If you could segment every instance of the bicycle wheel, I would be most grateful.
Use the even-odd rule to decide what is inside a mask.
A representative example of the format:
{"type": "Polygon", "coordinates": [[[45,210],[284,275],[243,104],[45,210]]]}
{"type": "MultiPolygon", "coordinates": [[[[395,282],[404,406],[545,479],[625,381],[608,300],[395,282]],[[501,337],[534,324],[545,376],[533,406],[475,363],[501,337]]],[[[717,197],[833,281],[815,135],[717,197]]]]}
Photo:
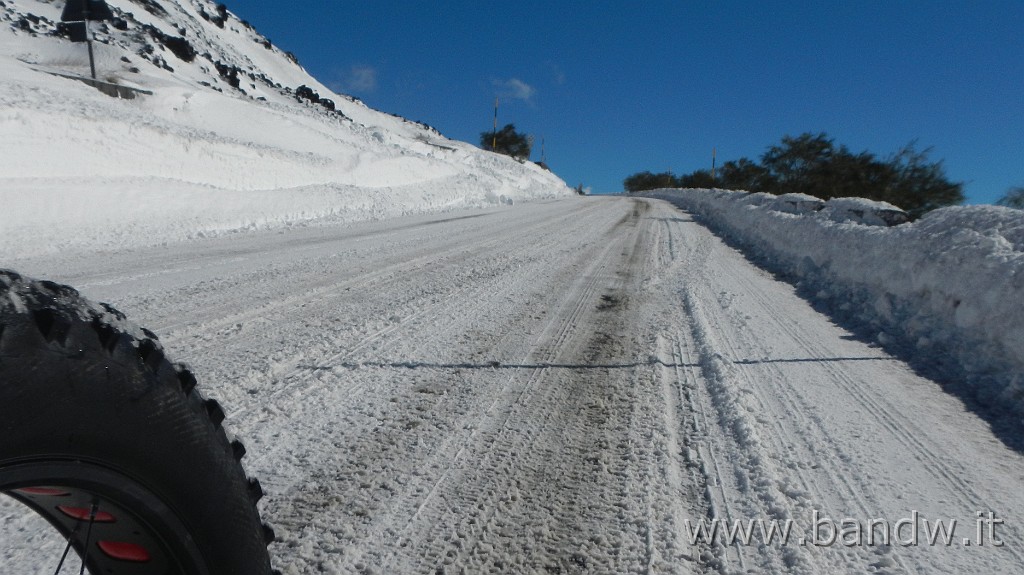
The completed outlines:
{"type": "Polygon", "coordinates": [[[261,522],[255,504],[263,493],[257,480],[247,478],[239,462],[245,451],[240,441],[230,441],[221,424],[225,414],[216,401],[206,399],[195,389],[196,379],[186,365],[170,363],[155,335],[127,321],[124,315],[108,305],[90,303],[71,287],[26,278],[8,270],[0,270],[0,491],[27,505],[60,531],[93,574],[223,575],[272,573],[266,547],[274,533],[261,522]]]}

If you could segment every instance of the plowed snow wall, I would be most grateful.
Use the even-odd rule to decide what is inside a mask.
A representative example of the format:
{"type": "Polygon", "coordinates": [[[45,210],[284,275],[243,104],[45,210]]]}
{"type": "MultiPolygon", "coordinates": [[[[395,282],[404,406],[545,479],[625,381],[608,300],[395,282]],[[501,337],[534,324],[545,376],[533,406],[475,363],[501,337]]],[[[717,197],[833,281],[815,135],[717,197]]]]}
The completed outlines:
{"type": "Polygon", "coordinates": [[[801,289],[830,304],[832,310],[876,331],[876,338],[885,345],[900,346],[915,358],[933,362],[954,362],[979,399],[989,404],[1007,406],[1024,415],[1024,211],[992,206],[947,207],[928,213],[918,221],[890,228],[832,222],[814,213],[799,215],[776,212],[765,204],[765,195],[731,191],[686,189],[649,191],[648,196],[665,199],[693,214],[776,271],[796,277],[801,289]]]}

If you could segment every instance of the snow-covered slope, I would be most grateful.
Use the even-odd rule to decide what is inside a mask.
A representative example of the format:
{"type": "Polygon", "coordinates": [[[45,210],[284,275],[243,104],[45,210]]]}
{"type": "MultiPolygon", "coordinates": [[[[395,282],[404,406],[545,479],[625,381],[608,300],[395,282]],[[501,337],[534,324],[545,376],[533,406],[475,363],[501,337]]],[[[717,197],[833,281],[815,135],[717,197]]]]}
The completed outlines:
{"type": "Polygon", "coordinates": [[[116,20],[94,26],[98,79],[153,92],[134,99],[110,98],[86,83],[49,73],[90,74],[86,45],[69,42],[59,28],[63,0],[3,0],[0,4],[0,234],[0,256],[7,258],[64,250],[158,243],[246,228],[306,222],[322,218],[358,220],[572,194],[563,181],[544,169],[447,139],[429,126],[373,110],[354,98],[335,94],[307,74],[296,61],[222,6],[207,0],[108,0],[116,20]]]}
{"type": "Polygon", "coordinates": [[[957,367],[984,403],[1009,407],[1024,415],[1024,266],[1024,211],[992,206],[951,207],[933,211],[917,221],[889,228],[831,221],[826,212],[795,214],[779,212],[760,194],[715,190],[658,190],[648,195],[664,198],[693,213],[775,269],[795,276],[805,290],[832,306],[837,313],[873,327],[881,344],[902,346],[915,355],[957,367]]]}

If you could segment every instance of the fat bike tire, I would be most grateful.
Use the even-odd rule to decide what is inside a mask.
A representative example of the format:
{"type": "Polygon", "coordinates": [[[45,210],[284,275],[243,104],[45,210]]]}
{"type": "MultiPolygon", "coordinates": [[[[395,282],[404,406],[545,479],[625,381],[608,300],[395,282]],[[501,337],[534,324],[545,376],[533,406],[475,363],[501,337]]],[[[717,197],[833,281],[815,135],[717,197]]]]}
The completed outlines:
{"type": "Polygon", "coordinates": [[[247,477],[240,463],[246,449],[223,430],[224,411],[216,401],[204,398],[196,388],[196,378],[187,366],[169,361],[156,335],[127,321],[125,316],[109,305],[92,303],[67,286],[27,278],[9,270],[0,270],[0,491],[33,509],[59,531],[94,575],[270,575],[272,571],[267,546],[273,539],[273,531],[262,523],[256,505],[263,492],[258,481],[247,477]]]}

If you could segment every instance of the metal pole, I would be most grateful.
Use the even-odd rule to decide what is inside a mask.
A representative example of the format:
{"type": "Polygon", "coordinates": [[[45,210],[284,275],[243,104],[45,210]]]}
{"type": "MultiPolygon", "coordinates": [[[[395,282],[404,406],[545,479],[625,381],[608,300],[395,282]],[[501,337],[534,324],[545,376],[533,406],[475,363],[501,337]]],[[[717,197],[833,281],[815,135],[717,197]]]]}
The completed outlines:
{"type": "Polygon", "coordinates": [[[88,22],[89,22],[89,0],[83,0],[83,24],[85,32],[90,62],[91,76],[93,80],[97,79],[92,42],[91,33],[88,22]]]}
{"type": "MultiPolygon", "coordinates": [[[[93,49],[91,39],[87,39],[88,53],[89,53],[90,63],[91,76],[93,80],[97,79],[96,69],[95,65],[93,49]]],[[[89,32],[88,23],[86,22],[86,33],[88,36],[89,32]]]]}
{"type": "Polygon", "coordinates": [[[492,151],[496,151],[497,122],[498,120],[498,109],[499,101],[497,96],[495,102],[495,110],[493,124],[492,151]]]}
{"type": "Polygon", "coordinates": [[[716,159],[716,148],[713,147],[713,159],[712,163],[711,174],[712,182],[715,183],[716,159]]]}

